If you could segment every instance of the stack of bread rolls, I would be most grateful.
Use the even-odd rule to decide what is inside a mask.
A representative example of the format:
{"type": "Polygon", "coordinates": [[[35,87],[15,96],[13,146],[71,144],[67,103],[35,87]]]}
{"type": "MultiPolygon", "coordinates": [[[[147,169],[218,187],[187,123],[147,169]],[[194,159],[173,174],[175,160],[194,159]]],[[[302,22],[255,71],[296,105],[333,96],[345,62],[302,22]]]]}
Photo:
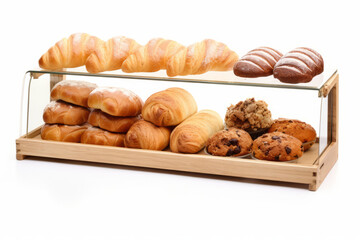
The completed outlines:
{"type": "Polygon", "coordinates": [[[51,93],[52,102],[47,105],[44,111],[43,118],[46,124],[43,126],[41,135],[43,139],[48,140],[63,141],[134,148],[154,150],[162,150],[170,146],[170,151],[185,153],[197,153],[204,147],[207,140],[216,132],[223,129],[223,121],[219,114],[211,110],[203,110],[198,112],[197,104],[193,96],[187,91],[181,88],[171,88],[152,94],[144,104],[139,96],[127,89],[111,87],[98,87],[94,84],[78,81],[71,81],[67,80],[56,84],[51,93]]]}
{"type": "Polygon", "coordinates": [[[41,136],[43,139],[50,140],[72,142],[81,142],[81,136],[88,127],[87,122],[90,111],[87,103],[89,95],[98,85],[81,81],[72,81],[68,80],[57,83],[51,91],[51,99],[54,100],[46,106],[43,113],[43,119],[45,123],[41,130],[41,136]]]}

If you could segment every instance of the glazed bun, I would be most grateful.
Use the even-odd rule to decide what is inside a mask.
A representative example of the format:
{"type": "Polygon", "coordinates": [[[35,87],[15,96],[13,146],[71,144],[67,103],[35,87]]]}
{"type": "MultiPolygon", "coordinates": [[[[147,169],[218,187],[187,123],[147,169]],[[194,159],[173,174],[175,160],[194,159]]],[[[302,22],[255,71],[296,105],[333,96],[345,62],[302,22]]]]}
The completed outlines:
{"type": "Polygon", "coordinates": [[[92,144],[100,145],[115,146],[124,147],[124,142],[125,134],[108,132],[108,131],[100,129],[101,128],[89,127],[84,133],[81,138],[81,143],[92,144]]]}
{"type": "Polygon", "coordinates": [[[81,137],[84,132],[88,127],[88,125],[84,125],[80,126],[78,125],[72,126],[56,124],[46,124],[42,127],[41,132],[41,138],[45,140],[61,141],[66,142],[80,142],[81,137]]]}
{"type": "Polygon", "coordinates": [[[80,125],[87,122],[88,117],[90,111],[86,108],[70,104],[60,101],[51,101],[45,108],[43,114],[43,119],[45,123],[52,124],[56,123],[57,124],[76,125],[80,125]]]}
{"type": "Polygon", "coordinates": [[[98,109],[113,116],[123,117],[136,116],[140,114],[142,109],[143,103],[140,97],[131,91],[123,88],[109,87],[99,87],[90,93],[89,97],[88,102],[89,107],[93,108],[98,109]]]}
{"type": "Polygon", "coordinates": [[[105,130],[113,132],[127,132],[132,125],[141,118],[139,116],[133,117],[120,117],[112,116],[97,109],[95,109],[91,111],[91,112],[88,119],[88,123],[92,125],[92,126],[99,127],[105,130]]]}
{"type": "Polygon", "coordinates": [[[87,105],[89,95],[97,86],[98,85],[92,83],[81,81],[80,81],[65,80],[60,82],[55,85],[51,92],[51,99],[54,100],[62,100],[66,102],[85,107],[88,107],[88,103],[87,105]]]}

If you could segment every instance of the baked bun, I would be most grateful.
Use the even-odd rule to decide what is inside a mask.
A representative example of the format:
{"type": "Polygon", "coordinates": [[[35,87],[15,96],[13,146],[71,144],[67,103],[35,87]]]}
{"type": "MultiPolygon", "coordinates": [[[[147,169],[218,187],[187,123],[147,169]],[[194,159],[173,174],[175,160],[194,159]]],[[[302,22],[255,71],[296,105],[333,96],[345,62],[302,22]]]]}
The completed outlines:
{"type": "Polygon", "coordinates": [[[274,132],[268,133],[263,135],[259,137],[253,142],[252,149],[252,153],[255,158],[263,160],[282,161],[288,161],[297,159],[303,155],[303,147],[301,141],[294,137],[280,132],[274,132]]]}
{"type": "Polygon", "coordinates": [[[304,149],[305,151],[309,149],[314,143],[316,139],[316,131],[311,125],[301,121],[293,119],[289,119],[281,118],[274,121],[274,122],[268,131],[271,133],[272,132],[281,132],[292,136],[297,138],[298,139],[303,143],[304,149]]]}
{"type": "Polygon", "coordinates": [[[41,132],[41,138],[45,140],[61,141],[66,142],[80,142],[81,137],[84,132],[88,127],[88,125],[83,125],[81,126],[77,125],[73,126],[56,124],[46,124],[42,127],[41,132]]]}
{"type": "Polygon", "coordinates": [[[217,112],[210,110],[202,110],[188,118],[176,127],[172,132],[170,138],[170,148],[172,152],[189,153],[194,153],[198,152],[203,148],[210,137],[214,134],[220,130],[224,128],[223,120],[217,112]]]}
{"type": "Polygon", "coordinates": [[[95,84],[83,81],[64,80],[56,84],[51,91],[51,99],[54,100],[62,100],[66,102],[85,107],[88,107],[88,97],[90,93],[91,92],[98,86],[95,84]]]}
{"type": "Polygon", "coordinates": [[[276,64],[273,71],[274,77],[278,79],[282,82],[289,83],[303,83],[310,82],[313,77],[323,72],[324,66],[324,62],[322,56],[314,50],[309,48],[300,47],[293,50],[284,55],[276,64]]]}
{"type": "Polygon", "coordinates": [[[125,139],[125,146],[131,148],[135,148],[155,150],[162,150],[168,146],[170,138],[170,129],[166,127],[159,127],[151,123],[144,120],[140,120],[133,124],[127,133],[125,139]]]}
{"type": "Polygon", "coordinates": [[[81,138],[81,143],[90,144],[102,145],[113,146],[124,147],[124,142],[125,134],[108,132],[109,131],[104,130],[94,127],[89,127],[84,133],[81,138]]]}
{"type": "Polygon", "coordinates": [[[58,123],[56,124],[76,125],[80,125],[87,122],[88,117],[90,111],[86,108],[70,104],[60,101],[53,101],[46,105],[46,106],[43,113],[43,119],[45,123],[51,124],[58,123]]]}
{"type": "Polygon", "coordinates": [[[99,87],[90,93],[89,97],[88,102],[89,107],[102,110],[104,112],[109,114],[113,116],[124,117],[135,116],[140,115],[143,104],[143,102],[140,97],[131,91],[123,88],[109,87],[99,87]]]}
{"type": "Polygon", "coordinates": [[[192,95],[187,91],[181,88],[173,87],[175,88],[169,88],[163,91],[158,92],[151,95],[146,101],[143,108],[142,113],[142,117],[146,120],[151,122],[158,126],[173,126],[177,125],[190,116],[197,112],[197,105],[192,95]]]}
{"type": "Polygon", "coordinates": [[[236,76],[252,78],[256,77],[260,77],[272,75],[275,64],[279,61],[283,54],[276,50],[268,47],[260,47],[249,52],[245,55],[237,62],[235,64],[233,69],[236,76]]]}
{"type": "Polygon", "coordinates": [[[91,111],[88,119],[88,123],[92,125],[92,126],[99,127],[105,130],[113,132],[127,132],[132,125],[141,118],[139,116],[135,117],[118,117],[110,115],[101,111],[102,110],[95,109],[91,111]]]}

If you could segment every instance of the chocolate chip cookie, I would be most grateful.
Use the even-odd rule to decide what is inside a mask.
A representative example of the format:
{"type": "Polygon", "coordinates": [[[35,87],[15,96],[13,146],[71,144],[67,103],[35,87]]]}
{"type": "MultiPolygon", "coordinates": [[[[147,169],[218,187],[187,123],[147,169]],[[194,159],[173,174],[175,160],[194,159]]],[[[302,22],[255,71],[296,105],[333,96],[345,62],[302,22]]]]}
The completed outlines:
{"type": "Polygon", "coordinates": [[[303,147],[301,141],[294,137],[280,132],[275,132],[269,133],[263,135],[259,137],[253,142],[252,149],[252,153],[255,158],[264,160],[283,161],[295,160],[303,155],[303,147]]]}
{"type": "Polygon", "coordinates": [[[303,143],[305,152],[307,150],[312,146],[316,139],[316,131],[311,125],[304,122],[298,120],[281,118],[276,120],[275,120],[271,127],[270,126],[269,132],[281,132],[292,136],[297,138],[298,139],[303,143]]]}
{"type": "Polygon", "coordinates": [[[251,146],[253,141],[249,134],[244,130],[233,128],[229,128],[231,129],[222,130],[213,135],[207,142],[206,147],[207,152],[212,155],[221,156],[241,156],[250,153],[251,146]]]}

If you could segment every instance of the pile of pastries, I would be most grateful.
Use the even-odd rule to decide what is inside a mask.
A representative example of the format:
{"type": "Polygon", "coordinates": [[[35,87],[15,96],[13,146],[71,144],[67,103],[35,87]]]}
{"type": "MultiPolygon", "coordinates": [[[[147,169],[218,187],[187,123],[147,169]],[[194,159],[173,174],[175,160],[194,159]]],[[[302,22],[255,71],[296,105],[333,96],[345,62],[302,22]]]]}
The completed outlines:
{"type": "Polygon", "coordinates": [[[269,47],[261,47],[250,51],[239,59],[238,54],[228,48],[226,44],[210,39],[205,40],[186,46],[174,41],[161,38],[153,38],[144,45],[141,45],[131,38],[123,37],[115,37],[105,41],[85,33],[76,33],[67,38],[63,38],[48,50],[39,60],[39,66],[44,69],[55,70],[85,66],[88,72],[95,73],[120,69],[126,73],[141,72],[155,72],[164,69],[169,77],[200,74],[210,71],[226,71],[233,70],[235,75],[241,77],[252,78],[273,75],[282,82],[289,83],[305,83],[311,81],[313,77],[323,72],[324,64],[322,56],[313,49],[300,47],[290,51],[284,55],[278,51],[269,47]]]}
{"type": "Polygon", "coordinates": [[[44,125],[41,130],[42,139],[49,140],[134,148],[154,150],[163,150],[169,147],[172,152],[181,153],[196,153],[205,148],[208,154],[219,156],[245,156],[251,153],[253,157],[266,160],[288,161],[301,157],[304,151],[308,150],[315,141],[317,132],[308,124],[298,120],[282,119],[272,120],[271,113],[266,102],[250,98],[228,107],[224,121],[217,112],[210,110],[198,110],[196,101],[192,95],[184,89],[175,87],[166,89],[155,93],[148,97],[145,102],[135,93],[127,89],[115,87],[99,87],[95,84],[82,81],[65,80],[56,84],[51,91],[51,101],[45,108],[43,114],[44,125]]]}
{"type": "Polygon", "coordinates": [[[261,100],[257,101],[253,98],[250,98],[228,107],[225,118],[226,129],[220,131],[213,135],[207,142],[206,149],[209,154],[220,156],[244,156],[251,154],[255,159],[278,161],[287,161],[294,160],[302,156],[304,151],[309,150],[316,140],[316,131],[311,125],[298,120],[281,118],[272,121],[271,113],[266,102],[261,100]]]}
{"type": "Polygon", "coordinates": [[[41,130],[41,139],[60,141],[134,148],[157,150],[162,150],[169,146],[171,151],[182,153],[196,153],[203,149],[208,139],[216,132],[224,128],[223,120],[217,112],[210,110],[204,110],[198,111],[197,104],[193,96],[183,88],[171,88],[152,94],[144,103],[140,97],[131,91],[123,88],[107,87],[99,87],[94,84],[81,81],[66,80],[56,84],[50,93],[52,101],[45,108],[43,114],[44,125],[41,130]]]}

